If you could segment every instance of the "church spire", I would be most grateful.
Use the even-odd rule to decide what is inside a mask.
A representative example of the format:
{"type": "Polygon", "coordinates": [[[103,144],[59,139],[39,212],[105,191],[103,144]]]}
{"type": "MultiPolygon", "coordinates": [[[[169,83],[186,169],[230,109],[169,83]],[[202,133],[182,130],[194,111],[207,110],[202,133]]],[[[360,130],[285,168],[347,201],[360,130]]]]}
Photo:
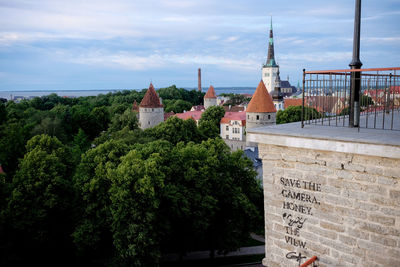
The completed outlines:
{"type": "Polygon", "coordinates": [[[272,15],[271,17],[271,23],[269,37],[268,55],[266,63],[266,66],[271,67],[277,67],[277,65],[274,56],[274,45],[273,36],[272,19],[272,15]]]}

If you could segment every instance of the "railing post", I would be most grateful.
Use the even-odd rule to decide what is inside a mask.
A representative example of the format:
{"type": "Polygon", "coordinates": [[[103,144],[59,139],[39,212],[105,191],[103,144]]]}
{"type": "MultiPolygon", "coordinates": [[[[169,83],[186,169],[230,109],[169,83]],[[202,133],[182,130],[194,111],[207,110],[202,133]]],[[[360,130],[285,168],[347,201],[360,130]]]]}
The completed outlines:
{"type": "MultiPolygon", "coordinates": [[[[360,103],[359,103],[361,87],[361,72],[357,71],[351,73],[351,87],[350,100],[350,104],[349,127],[359,127],[360,109],[360,103]]],[[[362,63],[359,58],[360,48],[360,36],[361,14],[361,0],[355,0],[355,15],[354,24],[353,47],[353,55],[351,63],[349,65],[351,69],[361,69],[362,63]]]]}
{"type": "Polygon", "coordinates": [[[304,102],[305,98],[305,69],[303,69],[303,85],[302,92],[303,90],[302,95],[302,105],[301,122],[301,127],[304,128],[304,113],[305,107],[304,109],[305,100],[304,102]]]}

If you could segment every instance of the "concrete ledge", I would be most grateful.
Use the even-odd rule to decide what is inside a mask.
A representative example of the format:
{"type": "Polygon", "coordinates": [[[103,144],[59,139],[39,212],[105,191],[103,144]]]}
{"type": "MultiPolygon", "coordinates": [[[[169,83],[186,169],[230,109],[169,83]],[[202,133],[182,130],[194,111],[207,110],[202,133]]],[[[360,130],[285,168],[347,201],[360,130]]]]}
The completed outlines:
{"type": "Polygon", "coordinates": [[[290,123],[288,124],[276,125],[250,129],[247,133],[247,140],[251,142],[300,148],[337,152],[358,154],[362,155],[375,156],[400,159],[400,131],[368,129],[361,129],[358,133],[358,129],[343,127],[336,127],[309,125],[305,126],[305,128],[301,128],[300,123],[290,123]]]}

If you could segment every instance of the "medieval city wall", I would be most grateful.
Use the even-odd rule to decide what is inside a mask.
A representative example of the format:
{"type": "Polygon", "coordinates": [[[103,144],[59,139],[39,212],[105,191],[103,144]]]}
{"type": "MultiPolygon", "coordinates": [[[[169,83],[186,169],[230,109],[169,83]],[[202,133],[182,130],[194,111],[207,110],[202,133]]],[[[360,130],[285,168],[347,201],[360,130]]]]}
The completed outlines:
{"type": "Polygon", "coordinates": [[[263,264],[268,267],[279,266],[299,266],[298,258],[302,263],[313,256],[318,256],[318,266],[400,266],[400,160],[393,147],[351,143],[347,144],[310,140],[310,148],[306,148],[308,142],[302,142],[295,147],[281,136],[279,145],[270,139],[260,137],[259,149],[264,171],[263,178],[265,214],[266,255],[263,264]],[[270,144],[261,143],[263,138],[267,140],[270,144]],[[320,151],[318,147],[325,148],[320,151]]]}

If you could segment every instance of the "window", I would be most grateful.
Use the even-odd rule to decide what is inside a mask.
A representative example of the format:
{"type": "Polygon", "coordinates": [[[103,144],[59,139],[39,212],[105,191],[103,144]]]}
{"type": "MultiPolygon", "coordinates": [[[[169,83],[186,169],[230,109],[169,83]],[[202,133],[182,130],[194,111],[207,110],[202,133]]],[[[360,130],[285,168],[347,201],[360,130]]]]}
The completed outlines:
{"type": "Polygon", "coordinates": [[[229,126],[226,126],[226,131],[229,131],[229,126]]]}
{"type": "Polygon", "coordinates": [[[249,115],[247,115],[247,119],[249,119],[249,115]]]}
{"type": "Polygon", "coordinates": [[[226,135],[226,139],[229,139],[229,135],[226,135]]]}
{"type": "Polygon", "coordinates": [[[148,125],[150,125],[150,121],[148,121],[148,125]]]}
{"type": "Polygon", "coordinates": [[[259,120],[259,115],[258,116],[257,114],[256,119],[259,120]]]}
{"type": "Polygon", "coordinates": [[[265,77],[269,77],[269,73],[265,73],[264,75],[265,77]]]}
{"type": "Polygon", "coordinates": [[[271,116],[272,115],[268,115],[268,120],[270,120],[271,116]]]}

